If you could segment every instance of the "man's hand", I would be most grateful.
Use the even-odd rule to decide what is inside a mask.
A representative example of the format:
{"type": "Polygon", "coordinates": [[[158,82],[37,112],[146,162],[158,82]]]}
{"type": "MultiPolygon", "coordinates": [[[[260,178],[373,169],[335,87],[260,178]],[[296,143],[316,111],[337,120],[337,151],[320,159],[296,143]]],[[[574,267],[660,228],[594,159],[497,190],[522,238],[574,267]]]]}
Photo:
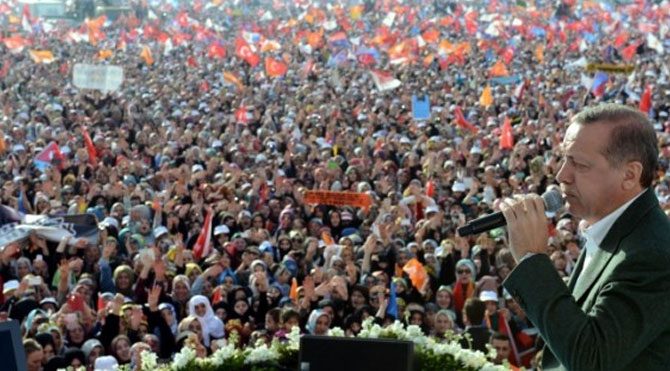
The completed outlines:
{"type": "Polygon", "coordinates": [[[499,206],[507,222],[507,228],[509,236],[509,243],[511,251],[516,261],[519,262],[522,257],[528,253],[547,253],[548,234],[544,203],[541,197],[533,194],[517,196],[513,199],[506,198],[499,206]]]}

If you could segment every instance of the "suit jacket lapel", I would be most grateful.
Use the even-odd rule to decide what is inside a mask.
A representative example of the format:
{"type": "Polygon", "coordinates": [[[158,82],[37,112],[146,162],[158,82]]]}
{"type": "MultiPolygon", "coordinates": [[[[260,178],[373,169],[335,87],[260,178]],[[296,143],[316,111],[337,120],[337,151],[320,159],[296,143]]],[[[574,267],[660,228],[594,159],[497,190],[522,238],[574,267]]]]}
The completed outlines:
{"type": "MultiPolygon", "coordinates": [[[[621,239],[630,233],[643,215],[647,213],[650,208],[658,205],[658,201],[651,189],[647,189],[640,197],[633,202],[617,220],[607,234],[601,245],[597,250],[592,259],[586,271],[577,271],[578,275],[584,276],[577,280],[577,277],[571,277],[570,284],[574,286],[573,291],[573,297],[579,302],[585,296],[604,270],[614,254],[617,252],[621,239]]],[[[579,270],[583,269],[584,251],[583,251],[578,262],[579,270]]]]}
{"type": "Polygon", "coordinates": [[[584,246],[581,246],[581,251],[579,255],[578,259],[573,270],[568,282],[568,287],[571,292],[574,292],[574,287],[576,283],[578,277],[581,273],[583,266],[586,252],[584,246]]]}

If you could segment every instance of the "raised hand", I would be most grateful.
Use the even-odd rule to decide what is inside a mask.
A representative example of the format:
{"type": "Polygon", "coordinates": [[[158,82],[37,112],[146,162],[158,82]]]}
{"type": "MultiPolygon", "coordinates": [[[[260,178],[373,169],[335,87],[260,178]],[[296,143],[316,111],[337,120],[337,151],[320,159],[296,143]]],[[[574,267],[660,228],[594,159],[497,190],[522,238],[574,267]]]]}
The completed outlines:
{"type": "Polygon", "coordinates": [[[158,309],[158,305],[160,294],[162,289],[160,285],[154,284],[154,285],[151,289],[148,295],[148,300],[147,300],[149,307],[152,312],[156,312],[158,309]]]}

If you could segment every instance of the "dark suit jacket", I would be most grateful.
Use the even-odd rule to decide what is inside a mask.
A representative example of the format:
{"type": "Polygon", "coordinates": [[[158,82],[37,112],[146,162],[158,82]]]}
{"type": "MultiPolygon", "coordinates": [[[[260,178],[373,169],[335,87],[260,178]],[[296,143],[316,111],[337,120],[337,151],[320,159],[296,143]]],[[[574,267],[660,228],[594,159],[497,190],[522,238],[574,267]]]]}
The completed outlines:
{"type": "Polygon", "coordinates": [[[467,340],[463,339],[460,344],[465,348],[481,351],[485,353],[487,352],[486,345],[490,342],[491,332],[486,326],[482,325],[482,326],[469,327],[465,330],[464,334],[469,334],[471,338],[471,345],[467,340]]]}
{"type": "Polygon", "coordinates": [[[651,189],[648,189],[626,209],[609,231],[586,271],[581,272],[584,256],[582,252],[568,285],[560,278],[547,255],[537,254],[522,261],[503,283],[505,287],[517,301],[540,332],[547,345],[544,350],[543,367],[547,370],[670,370],[670,266],[670,222],[659,206],[658,201],[651,189]],[[576,286],[578,275],[583,275],[576,286]]]}

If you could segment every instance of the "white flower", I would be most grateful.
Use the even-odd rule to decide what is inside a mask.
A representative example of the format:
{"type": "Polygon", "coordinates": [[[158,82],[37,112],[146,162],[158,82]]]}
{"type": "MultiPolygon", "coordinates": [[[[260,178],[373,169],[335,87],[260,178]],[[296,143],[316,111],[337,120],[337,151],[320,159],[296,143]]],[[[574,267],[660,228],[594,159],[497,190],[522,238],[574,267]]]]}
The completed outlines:
{"type": "Polygon", "coordinates": [[[256,364],[260,363],[273,361],[278,360],[279,356],[276,350],[266,347],[268,346],[264,344],[251,349],[248,353],[244,362],[246,364],[256,364]]]}
{"type": "Polygon", "coordinates": [[[157,368],[157,360],[158,358],[156,354],[151,351],[147,350],[143,350],[140,355],[141,359],[141,365],[143,370],[152,370],[157,368]]]}
{"type": "Polygon", "coordinates": [[[236,352],[237,352],[234,344],[229,344],[220,348],[215,352],[211,356],[213,364],[216,366],[220,366],[227,360],[235,356],[236,352]]]}
{"type": "Polygon", "coordinates": [[[299,347],[301,334],[300,333],[300,329],[298,326],[294,326],[291,330],[286,336],[288,340],[289,348],[297,350],[299,347]]]}
{"type": "Polygon", "coordinates": [[[335,327],[331,329],[329,329],[328,334],[330,336],[340,337],[344,337],[345,335],[345,334],[344,330],[339,327],[335,327]]]}
{"type": "Polygon", "coordinates": [[[187,346],[184,346],[179,353],[175,354],[174,359],[172,366],[172,369],[175,371],[179,370],[180,368],[184,368],[188,363],[196,358],[196,354],[195,350],[187,346]]]}

